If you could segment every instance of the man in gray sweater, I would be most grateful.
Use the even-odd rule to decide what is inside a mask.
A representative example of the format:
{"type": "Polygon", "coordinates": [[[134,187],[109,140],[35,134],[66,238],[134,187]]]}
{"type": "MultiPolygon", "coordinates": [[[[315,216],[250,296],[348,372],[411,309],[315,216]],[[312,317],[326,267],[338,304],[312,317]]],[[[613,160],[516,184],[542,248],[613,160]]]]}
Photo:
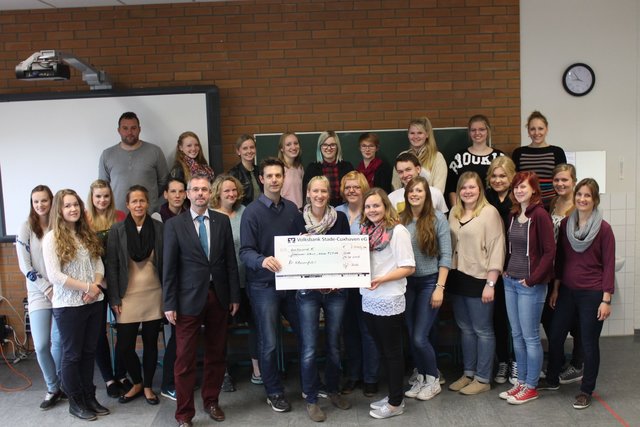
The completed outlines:
{"type": "Polygon", "coordinates": [[[158,210],[160,192],[165,186],[169,174],[166,159],[161,149],[157,146],[139,139],[141,129],[137,115],[132,112],[126,112],[121,115],[118,124],[118,130],[121,140],[118,144],[104,150],[100,158],[98,174],[100,178],[110,183],[114,194],[116,209],[126,211],[125,200],[126,191],[133,185],[143,185],[149,192],[149,209],[151,213],[158,210]]]}

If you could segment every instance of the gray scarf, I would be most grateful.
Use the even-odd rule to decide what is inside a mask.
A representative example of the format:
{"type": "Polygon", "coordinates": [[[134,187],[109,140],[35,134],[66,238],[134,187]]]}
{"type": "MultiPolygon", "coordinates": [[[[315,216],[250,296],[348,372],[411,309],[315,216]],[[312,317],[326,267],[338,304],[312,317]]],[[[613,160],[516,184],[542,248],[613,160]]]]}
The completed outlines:
{"type": "Polygon", "coordinates": [[[592,212],[586,224],[582,228],[578,228],[578,211],[574,210],[568,218],[566,231],[568,240],[575,252],[582,253],[588,249],[599,232],[603,218],[601,213],[596,207],[592,212]]]}

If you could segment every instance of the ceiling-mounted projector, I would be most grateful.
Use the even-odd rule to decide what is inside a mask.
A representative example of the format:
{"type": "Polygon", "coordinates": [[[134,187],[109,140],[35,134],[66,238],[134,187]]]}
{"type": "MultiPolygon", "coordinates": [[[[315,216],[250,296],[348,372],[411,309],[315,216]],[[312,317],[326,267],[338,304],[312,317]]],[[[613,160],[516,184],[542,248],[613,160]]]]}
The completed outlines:
{"type": "Polygon", "coordinates": [[[72,55],[53,50],[44,50],[33,53],[28,59],[18,64],[15,69],[17,79],[24,80],[68,80],[70,77],[70,65],[82,72],[83,80],[89,85],[91,90],[97,90],[111,89],[112,85],[107,75],[104,71],[95,69],[94,67],[85,63],[72,55]]]}

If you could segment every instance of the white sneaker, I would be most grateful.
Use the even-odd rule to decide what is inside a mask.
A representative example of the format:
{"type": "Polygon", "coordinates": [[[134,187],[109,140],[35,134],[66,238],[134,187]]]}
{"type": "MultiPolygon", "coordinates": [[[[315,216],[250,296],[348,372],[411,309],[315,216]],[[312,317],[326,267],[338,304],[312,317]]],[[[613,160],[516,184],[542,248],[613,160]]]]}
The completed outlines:
{"type": "Polygon", "coordinates": [[[517,364],[514,360],[511,363],[510,375],[509,376],[509,381],[512,385],[516,385],[518,382],[518,373],[517,364]]]}
{"type": "Polygon", "coordinates": [[[505,400],[506,400],[511,396],[515,396],[520,390],[522,386],[521,384],[517,382],[513,387],[506,391],[504,391],[499,394],[499,398],[505,400]]]}
{"type": "Polygon", "coordinates": [[[371,417],[378,419],[384,419],[399,415],[401,415],[404,411],[404,407],[405,406],[401,405],[397,407],[393,407],[387,403],[379,409],[371,410],[369,413],[371,417]]]}
{"type": "MultiPolygon", "coordinates": [[[[387,396],[382,399],[371,403],[370,404],[370,408],[374,410],[380,409],[381,408],[388,403],[388,396],[387,396]]],[[[405,407],[405,401],[403,400],[400,406],[403,408],[405,407]]]]}
{"type": "Polygon", "coordinates": [[[441,392],[441,387],[439,381],[439,379],[431,376],[426,376],[426,380],[424,386],[416,396],[418,400],[425,401],[431,399],[441,392]]]}
{"type": "Polygon", "coordinates": [[[420,374],[418,374],[415,381],[410,389],[404,393],[405,396],[411,398],[415,398],[425,385],[424,379],[425,381],[424,375],[420,374]]]}

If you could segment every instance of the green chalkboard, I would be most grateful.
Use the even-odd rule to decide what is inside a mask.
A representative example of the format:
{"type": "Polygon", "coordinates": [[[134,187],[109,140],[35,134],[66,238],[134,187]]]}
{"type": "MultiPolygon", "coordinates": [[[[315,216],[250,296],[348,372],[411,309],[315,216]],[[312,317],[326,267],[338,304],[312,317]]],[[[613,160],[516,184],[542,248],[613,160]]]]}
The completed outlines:
{"type": "MultiPolygon", "coordinates": [[[[448,165],[452,160],[454,155],[459,151],[469,146],[470,142],[466,128],[435,128],[434,132],[439,151],[443,154],[448,165]]],[[[381,130],[367,131],[377,133],[380,140],[380,149],[377,155],[385,160],[393,167],[396,156],[401,152],[409,148],[409,144],[406,129],[396,129],[392,130],[381,130]]],[[[362,159],[358,145],[359,136],[365,131],[346,131],[337,133],[341,143],[343,154],[343,159],[351,162],[355,168],[362,159]]],[[[277,156],[278,150],[278,142],[281,134],[256,134],[257,152],[257,161],[270,156],[277,156]]],[[[321,132],[303,132],[297,133],[302,149],[304,167],[316,160],[317,141],[321,132]]]]}

